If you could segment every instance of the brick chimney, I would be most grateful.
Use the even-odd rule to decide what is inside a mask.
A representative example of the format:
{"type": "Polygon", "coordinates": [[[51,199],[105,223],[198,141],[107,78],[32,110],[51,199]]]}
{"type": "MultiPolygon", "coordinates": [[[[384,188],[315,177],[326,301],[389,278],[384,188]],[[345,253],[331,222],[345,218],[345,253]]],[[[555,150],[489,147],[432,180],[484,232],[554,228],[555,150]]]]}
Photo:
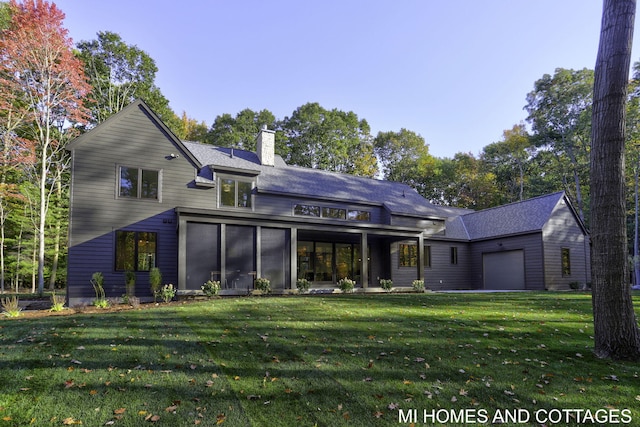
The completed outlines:
{"type": "Polygon", "coordinates": [[[260,131],[257,137],[257,154],[259,158],[262,165],[267,166],[275,166],[275,131],[271,130],[268,130],[265,124],[260,131]]]}

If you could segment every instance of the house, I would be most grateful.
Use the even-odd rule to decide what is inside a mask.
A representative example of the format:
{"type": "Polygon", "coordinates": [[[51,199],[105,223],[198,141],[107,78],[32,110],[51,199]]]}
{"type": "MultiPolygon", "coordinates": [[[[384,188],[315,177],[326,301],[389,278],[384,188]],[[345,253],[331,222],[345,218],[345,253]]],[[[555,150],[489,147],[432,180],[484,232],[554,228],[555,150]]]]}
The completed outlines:
{"type": "Polygon", "coordinates": [[[136,272],[136,294],[142,298],[150,296],[148,281],[150,267],[159,266],[165,283],[175,283],[180,294],[198,293],[206,280],[220,280],[223,294],[245,294],[252,289],[255,277],[267,277],[276,293],[295,289],[297,278],[310,279],[314,292],[332,291],[341,277],[356,279],[358,292],[379,289],[379,279],[393,279],[395,288],[410,288],[413,280],[422,279],[429,289],[568,289],[570,282],[589,282],[588,234],[563,192],[479,212],[431,204],[410,187],[404,184],[287,165],[274,151],[274,131],[263,129],[257,137],[257,153],[179,140],[143,101],[139,99],[68,145],[72,161],[68,267],[68,296],[70,305],[91,301],[94,295],[90,280],[95,271],[103,272],[107,297],[124,295],[125,271],[136,272]]]}

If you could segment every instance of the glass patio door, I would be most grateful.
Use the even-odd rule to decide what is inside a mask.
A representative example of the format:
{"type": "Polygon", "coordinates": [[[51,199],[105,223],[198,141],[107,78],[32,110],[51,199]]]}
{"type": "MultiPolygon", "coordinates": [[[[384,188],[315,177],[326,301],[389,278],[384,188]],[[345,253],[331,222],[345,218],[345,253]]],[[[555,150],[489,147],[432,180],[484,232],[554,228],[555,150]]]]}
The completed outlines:
{"type": "Polygon", "coordinates": [[[333,243],[316,242],[315,247],[315,269],[314,282],[333,282],[333,243]]]}

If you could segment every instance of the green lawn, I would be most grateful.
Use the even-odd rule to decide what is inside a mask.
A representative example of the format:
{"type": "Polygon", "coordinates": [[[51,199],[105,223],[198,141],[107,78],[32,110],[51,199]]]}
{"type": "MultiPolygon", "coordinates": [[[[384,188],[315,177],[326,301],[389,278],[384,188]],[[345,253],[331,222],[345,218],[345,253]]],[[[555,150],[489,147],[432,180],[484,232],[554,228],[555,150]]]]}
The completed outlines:
{"type": "MultiPolygon", "coordinates": [[[[640,425],[640,364],[596,360],[592,355],[592,323],[590,295],[575,293],[427,294],[293,296],[221,299],[105,314],[88,314],[0,320],[0,426],[52,425],[119,426],[159,425],[297,426],[368,426],[423,425],[425,411],[452,426],[459,413],[490,425],[496,416],[520,415],[519,422],[529,417],[528,425],[536,425],[536,415],[549,425],[565,425],[588,412],[599,417],[619,417],[621,423],[631,418],[631,425],[640,425]]],[[[640,313],[640,298],[635,297],[636,310],[640,313]]]]}

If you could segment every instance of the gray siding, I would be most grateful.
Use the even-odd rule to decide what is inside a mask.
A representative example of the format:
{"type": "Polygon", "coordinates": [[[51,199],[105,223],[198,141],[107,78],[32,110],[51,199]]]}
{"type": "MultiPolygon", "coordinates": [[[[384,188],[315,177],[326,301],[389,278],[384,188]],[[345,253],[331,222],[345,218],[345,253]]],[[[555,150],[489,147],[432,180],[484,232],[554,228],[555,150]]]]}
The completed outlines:
{"type": "MultiPolygon", "coordinates": [[[[113,259],[115,247],[115,230],[123,230],[158,232],[158,252],[157,265],[161,269],[165,283],[177,283],[177,251],[176,220],[174,210],[176,206],[194,206],[211,209],[215,204],[214,191],[195,188],[191,185],[196,173],[196,168],[160,128],[154,124],[141,108],[134,108],[130,113],[117,116],[112,121],[106,122],[90,138],[72,146],[72,170],[73,176],[70,221],[68,284],[71,298],[90,298],[95,295],[89,281],[93,272],[100,271],[104,274],[107,297],[119,296],[124,293],[124,272],[116,272],[113,259]],[[151,200],[117,198],[117,177],[118,165],[161,170],[161,201],[151,200]],[[179,154],[177,158],[170,159],[170,153],[179,154]]],[[[139,272],[137,283],[137,293],[141,296],[149,296],[148,273],[139,272]]]]}
{"type": "Polygon", "coordinates": [[[540,232],[531,234],[479,241],[471,244],[469,279],[471,289],[484,289],[483,276],[483,254],[505,251],[520,250],[524,250],[525,260],[525,288],[531,290],[542,290],[545,288],[544,283],[544,270],[542,236],[540,232]]]}
{"type": "MultiPolygon", "coordinates": [[[[407,240],[392,243],[390,247],[391,249],[390,254],[391,260],[391,277],[380,277],[386,279],[391,278],[394,282],[394,287],[404,287],[411,286],[412,281],[418,279],[418,266],[410,267],[400,267],[399,245],[402,244],[417,245],[418,243],[416,239],[411,240],[407,240]]],[[[379,287],[379,282],[375,279],[372,284],[373,287],[379,287]]]]}
{"type": "Polygon", "coordinates": [[[551,217],[543,228],[544,242],[545,281],[547,289],[554,290],[570,290],[570,283],[575,282],[584,285],[590,282],[590,251],[588,239],[584,234],[571,209],[565,203],[559,203],[553,212],[551,217]],[[570,249],[571,274],[566,276],[562,274],[561,252],[563,247],[570,249]]]}
{"type": "Polygon", "coordinates": [[[472,287],[468,278],[469,270],[468,268],[470,256],[469,244],[465,243],[440,241],[427,239],[423,242],[425,246],[431,246],[431,268],[424,268],[425,284],[425,288],[432,290],[450,290],[471,289],[472,287]],[[451,264],[451,247],[456,247],[458,254],[458,264],[451,264]]]}
{"type": "MultiPolygon", "coordinates": [[[[304,204],[323,207],[329,207],[350,210],[360,210],[369,212],[371,216],[371,224],[386,224],[386,217],[383,216],[381,207],[374,206],[370,205],[327,201],[320,201],[313,199],[292,197],[288,196],[262,193],[258,192],[254,199],[254,205],[253,212],[266,215],[289,216],[294,216],[294,206],[297,204],[304,204]]],[[[359,223],[359,221],[349,221],[343,220],[342,223],[359,223]]],[[[260,184],[258,176],[258,189],[260,184]]],[[[416,220],[413,225],[418,221],[416,220]]]]}

